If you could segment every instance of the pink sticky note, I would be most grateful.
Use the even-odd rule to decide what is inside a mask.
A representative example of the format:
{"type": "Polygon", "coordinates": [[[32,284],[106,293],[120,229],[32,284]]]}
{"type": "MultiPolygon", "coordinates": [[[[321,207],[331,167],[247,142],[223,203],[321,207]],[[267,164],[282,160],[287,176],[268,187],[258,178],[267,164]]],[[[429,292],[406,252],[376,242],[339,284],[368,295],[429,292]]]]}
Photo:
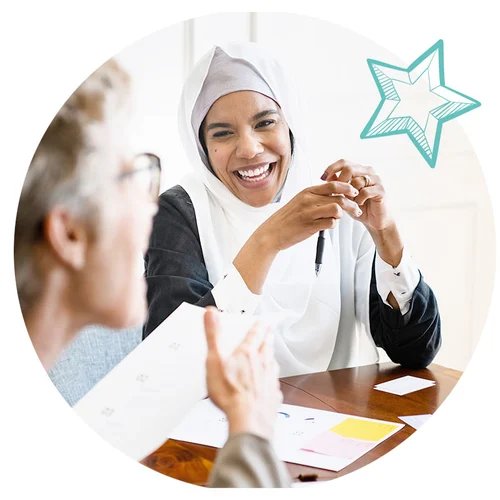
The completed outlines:
{"type": "Polygon", "coordinates": [[[328,430],[314,437],[301,448],[306,451],[310,451],[330,456],[348,459],[357,459],[372,448],[373,448],[375,443],[362,441],[343,437],[335,433],[328,430]]]}

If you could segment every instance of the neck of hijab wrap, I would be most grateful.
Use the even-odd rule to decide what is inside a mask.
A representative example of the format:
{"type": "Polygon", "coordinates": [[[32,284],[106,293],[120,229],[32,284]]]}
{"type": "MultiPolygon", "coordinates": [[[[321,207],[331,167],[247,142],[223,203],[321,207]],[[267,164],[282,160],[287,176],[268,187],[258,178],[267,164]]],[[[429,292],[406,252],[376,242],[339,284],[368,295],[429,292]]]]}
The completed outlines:
{"type": "MultiPolygon", "coordinates": [[[[185,83],[179,109],[180,135],[194,172],[183,179],[181,185],[189,195],[194,206],[203,254],[210,281],[215,286],[222,278],[241,248],[256,229],[300,191],[312,184],[310,169],[304,149],[305,139],[303,134],[300,108],[292,78],[288,77],[282,67],[264,48],[252,43],[235,43],[213,48],[199,61],[185,83]],[[273,203],[263,207],[252,207],[239,200],[214,174],[199,139],[199,129],[209,109],[217,99],[230,93],[243,90],[259,92],[277,102],[295,139],[292,159],[285,183],[273,203]]],[[[338,237],[326,238],[322,272],[317,279],[314,270],[316,237],[312,237],[279,253],[272,265],[262,291],[262,299],[255,314],[284,313],[288,318],[276,335],[276,356],[280,364],[282,376],[321,371],[328,368],[336,345],[341,308],[340,291],[340,267],[338,247],[338,237]]]]}

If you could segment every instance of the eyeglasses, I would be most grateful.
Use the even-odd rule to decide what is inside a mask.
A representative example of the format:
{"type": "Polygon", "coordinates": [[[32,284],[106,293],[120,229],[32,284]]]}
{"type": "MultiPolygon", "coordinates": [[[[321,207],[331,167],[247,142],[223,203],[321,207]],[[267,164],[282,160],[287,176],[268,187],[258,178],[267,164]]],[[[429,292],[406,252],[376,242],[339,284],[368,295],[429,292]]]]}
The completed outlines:
{"type": "Polygon", "coordinates": [[[134,157],[132,161],[132,168],[118,175],[118,181],[122,181],[127,178],[132,177],[134,181],[143,189],[145,193],[149,193],[153,201],[156,201],[159,195],[161,171],[161,164],[159,156],[149,153],[142,153],[134,157]]]}

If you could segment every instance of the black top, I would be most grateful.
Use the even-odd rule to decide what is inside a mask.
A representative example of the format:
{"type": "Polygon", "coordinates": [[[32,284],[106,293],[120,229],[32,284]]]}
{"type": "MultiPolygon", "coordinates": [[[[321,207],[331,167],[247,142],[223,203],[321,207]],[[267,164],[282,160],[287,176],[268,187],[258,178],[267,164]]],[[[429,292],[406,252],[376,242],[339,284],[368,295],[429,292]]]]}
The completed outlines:
{"type": "MultiPolygon", "coordinates": [[[[149,312],[143,331],[143,339],[147,336],[183,302],[201,306],[216,305],[211,291],[213,287],[209,279],[203,256],[194,208],[189,196],[181,186],[175,186],[162,194],[159,199],[159,209],[154,219],[149,248],[145,257],[145,272],[148,289],[147,293],[149,312]]],[[[434,293],[424,280],[421,274],[419,283],[413,293],[409,311],[404,315],[398,310],[384,304],[377,290],[374,259],[372,267],[369,310],[371,334],[376,345],[384,349],[392,361],[408,368],[423,368],[430,364],[436,355],[441,345],[440,319],[437,302],[434,293]]]]}

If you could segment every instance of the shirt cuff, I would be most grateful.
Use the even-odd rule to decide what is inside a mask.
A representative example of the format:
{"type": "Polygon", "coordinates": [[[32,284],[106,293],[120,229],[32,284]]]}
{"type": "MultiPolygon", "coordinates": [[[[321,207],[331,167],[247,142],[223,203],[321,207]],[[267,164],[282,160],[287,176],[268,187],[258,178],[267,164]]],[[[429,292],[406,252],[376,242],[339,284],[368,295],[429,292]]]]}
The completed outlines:
{"type": "Polygon", "coordinates": [[[418,268],[404,247],[401,260],[397,267],[393,267],[386,263],[376,252],[375,268],[375,272],[377,288],[379,294],[385,304],[391,307],[387,300],[391,291],[399,306],[402,316],[408,312],[413,294],[420,280],[420,274],[418,268]]]}
{"type": "Polygon", "coordinates": [[[254,314],[263,296],[252,293],[247,286],[237,269],[232,265],[224,276],[212,289],[212,294],[214,298],[217,308],[223,312],[247,314],[254,314]]]}

